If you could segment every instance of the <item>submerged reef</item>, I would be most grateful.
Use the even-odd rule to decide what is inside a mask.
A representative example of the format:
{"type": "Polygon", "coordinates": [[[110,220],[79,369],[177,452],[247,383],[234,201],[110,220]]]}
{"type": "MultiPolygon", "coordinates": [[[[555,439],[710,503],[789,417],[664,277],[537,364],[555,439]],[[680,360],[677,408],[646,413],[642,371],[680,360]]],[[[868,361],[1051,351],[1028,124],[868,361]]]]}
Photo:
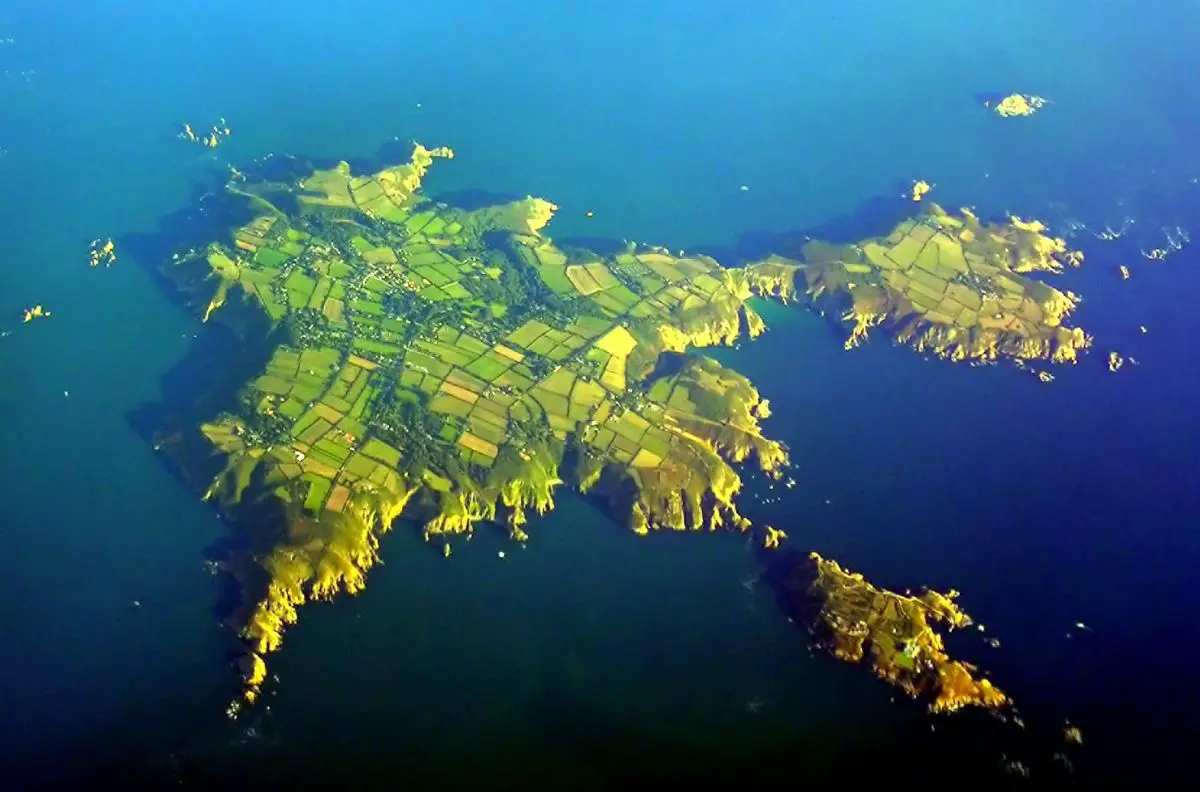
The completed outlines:
{"type": "Polygon", "coordinates": [[[801,261],[774,255],[746,267],[747,276],[755,291],[788,299],[800,289],[819,307],[829,307],[850,330],[845,345],[848,350],[860,344],[874,326],[886,327],[897,342],[955,361],[993,361],[1000,358],[1073,362],[1093,341],[1083,330],[1064,323],[1079,302],[1078,296],[1026,276],[1034,272],[1060,272],[1066,266],[1080,266],[1083,254],[1069,249],[1063,239],[1047,236],[1044,224],[1013,217],[1002,223],[984,223],[967,208],[953,214],[930,202],[921,215],[898,224],[888,236],[840,246],[813,240],[803,246],[801,261]]]}
{"type": "Polygon", "coordinates": [[[917,596],[902,595],[878,588],[865,581],[862,575],[844,570],[838,563],[813,553],[796,568],[790,583],[793,605],[811,631],[817,643],[839,659],[852,663],[867,663],[877,676],[914,697],[928,697],[931,712],[950,712],[967,705],[995,709],[1009,705],[1009,698],[986,679],[976,678],[975,666],[948,658],[941,635],[932,626],[942,622],[949,631],[972,626],[972,619],[956,605],[957,591],[943,594],[927,589],[917,596]]]}
{"type": "MultiPolygon", "coordinates": [[[[267,676],[266,656],[277,650],[304,603],[362,590],[369,570],[380,558],[380,538],[400,519],[413,523],[441,555],[482,524],[503,525],[514,541],[525,542],[528,516],[551,511],[559,485],[584,493],[635,533],[750,529],[736,505],[743,463],[777,478],[788,461],[787,449],[761,431],[770,407],[749,380],[698,350],[760,335],[766,324],[748,302],[754,296],[837,304],[851,327],[849,347],[875,325],[890,325],[899,341],[955,359],[1034,358],[1069,361],[1090,339],[1062,325],[1077,299],[1023,275],[1078,264],[1079,257],[1036,222],[983,223],[965,209],[954,216],[931,204],[886,237],[843,246],[811,242],[800,261],[774,256],[742,268],[726,268],[712,258],[630,243],[601,252],[557,243],[543,233],[558,207],[535,196],[459,208],[420,193],[428,168],[454,151],[415,145],[408,162],[359,175],[345,162],[321,169],[295,161],[284,175],[233,174],[224,195],[233,218],[224,236],[180,251],[161,267],[192,311],[207,322],[225,322],[265,341],[263,361],[240,389],[235,403],[205,414],[194,440],[208,458],[184,474],[220,509],[247,535],[222,565],[240,584],[241,602],[227,621],[246,647],[238,666],[244,685],[229,714],[257,700],[267,676]]],[[[826,643],[855,662],[869,645],[876,671],[913,693],[934,691],[939,711],[974,702],[997,707],[1005,698],[945,656],[930,620],[969,621],[946,597],[903,598],[874,588],[820,560],[813,597],[826,643]],[[857,640],[838,626],[851,617],[869,627],[857,640]]],[[[787,533],[766,527],[761,546],[778,550],[787,533]]]]}

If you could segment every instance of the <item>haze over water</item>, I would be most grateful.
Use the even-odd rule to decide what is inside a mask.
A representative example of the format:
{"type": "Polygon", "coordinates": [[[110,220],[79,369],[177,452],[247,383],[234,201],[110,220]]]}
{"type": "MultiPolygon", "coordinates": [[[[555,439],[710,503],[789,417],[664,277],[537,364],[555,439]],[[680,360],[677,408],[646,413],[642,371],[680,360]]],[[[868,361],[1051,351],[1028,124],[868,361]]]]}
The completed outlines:
{"type": "Polygon", "coordinates": [[[735,246],[744,233],[818,228],[887,233],[911,179],[928,179],[940,204],[1044,219],[1088,254],[1083,269],[1055,279],[1086,297],[1075,319],[1098,339],[1087,358],[1046,386],[1010,366],[971,368],[929,361],[878,336],[851,355],[821,317],[795,308],[764,308],[770,333],[718,357],[752,379],[774,408],[765,430],[791,446],[795,490],[748,478],[742,512],[889,588],[954,588],[1002,648],[968,647],[1052,742],[1064,716],[1084,728],[1079,778],[1166,777],[1195,737],[1194,630],[1200,385],[1195,376],[1197,248],[1151,263],[1138,252],[1164,244],[1164,227],[1200,231],[1196,34],[1200,13],[1186,4],[1008,2],[973,7],[930,2],[486,3],[144,2],[57,3],[10,0],[1,6],[0,95],[0,311],[5,514],[0,597],[0,757],[21,786],[77,772],[191,782],[238,777],[283,781],[398,779],[600,783],[639,773],[822,777],[916,746],[929,759],[954,740],[955,718],[930,721],[866,672],[809,652],[803,635],[777,607],[744,536],[631,536],[563,491],[556,512],[534,524],[524,551],[485,529],[446,562],[406,527],[390,535],[364,594],[306,608],[271,669],[281,679],[267,713],[229,724],[231,638],[211,616],[218,589],[201,565],[204,549],[226,532],[212,510],[171,475],[126,417],[161,394],[160,379],[200,341],[201,325],[170,302],[132,256],[101,272],[86,267],[89,240],[151,232],[227,169],[273,152],[337,158],[368,157],[392,137],[454,147],[457,157],[430,170],[427,194],[471,188],[544,197],[561,206],[550,236],[618,237],[682,248],[735,246]],[[1052,102],[1034,119],[997,119],[977,103],[977,92],[1038,93],[1052,102]],[[212,153],[175,139],[182,122],[203,127],[225,117],[234,134],[212,153]],[[1109,348],[1139,359],[1114,376],[1103,365],[1109,348]],[[22,326],[20,310],[40,302],[54,315],[22,326]],[[1092,236],[1129,218],[1130,233],[1113,243],[1092,236]]]}

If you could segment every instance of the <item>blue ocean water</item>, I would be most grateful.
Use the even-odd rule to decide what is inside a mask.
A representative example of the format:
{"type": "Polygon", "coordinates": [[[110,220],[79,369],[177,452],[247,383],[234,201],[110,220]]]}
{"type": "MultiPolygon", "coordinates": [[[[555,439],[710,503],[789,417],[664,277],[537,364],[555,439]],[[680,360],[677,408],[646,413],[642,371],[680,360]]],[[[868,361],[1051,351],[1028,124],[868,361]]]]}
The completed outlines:
{"type": "Polygon", "coordinates": [[[0,11],[0,133],[0,249],[4,255],[0,337],[7,549],[0,566],[2,756],[24,782],[75,770],[189,781],[253,771],[266,780],[370,778],[382,768],[428,779],[611,781],[618,766],[681,774],[698,757],[746,772],[772,764],[823,776],[927,734],[928,722],[864,673],[811,654],[756,577],[760,567],[740,536],[631,538],[568,495],[521,552],[485,532],[447,562],[398,530],[361,597],[309,608],[271,668],[281,679],[269,707],[249,722],[224,722],[229,638],[211,617],[217,589],[199,559],[224,528],[128,425],[128,414],[160,396],[160,378],[186,355],[202,328],[158,291],[143,263],[125,258],[106,272],[86,268],[90,239],[149,232],[225,166],[276,153],[366,157],[392,137],[454,147],[458,156],[431,172],[427,192],[472,188],[544,196],[562,207],[551,234],[625,238],[677,247],[734,246],[749,233],[813,229],[884,231],[909,180],[927,178],[939,203],[1044,218],[1088,253],[1084,268],[1061,279],[1086,297],[1077,319],[1097,337],[1094,354],[1047,386],[1008,367],[970,368],[930,362],[878,339],[850,355],[819,317],[793,309],[766,309],[772,332],[720,357],[753,378],[775,407],[769,430],[791,445],[798,487],[783,493],[751,480],[744,511],[884,585],[954,587],[1003,647],[979,655],[1034,722],[1053,734],[1065,716],[1084,727],[1080,774],[1146,776],[1170,771],[1194,737],[1190,618],[1196,608],[1197,437],[1196,254],[1190,247],[1159,263],[1141,258],[1174,228],[1198,228],[1194,34],[1200,15],[1191,5],[1008,2],[972,8],[937,2],[482,3],[132,2],[81,4],[9,0],[0,11]],[[1039,117],[1001,122],[979,107],[978,92],[1037,92],[1053,101],[1039,117]],[[235,134],[212,154],[174,139],[181,122],[204,125],[225,116],[235,134]],[[54,312],[49,321],[20,325],[20,310],[40,301],[54,312]],[[1113,376],[1102,363],[1110,348],[1139,360],[1113,376]],[[1129,220],[1129,234],[1111,243],[1092,234],[1129,220]]]}

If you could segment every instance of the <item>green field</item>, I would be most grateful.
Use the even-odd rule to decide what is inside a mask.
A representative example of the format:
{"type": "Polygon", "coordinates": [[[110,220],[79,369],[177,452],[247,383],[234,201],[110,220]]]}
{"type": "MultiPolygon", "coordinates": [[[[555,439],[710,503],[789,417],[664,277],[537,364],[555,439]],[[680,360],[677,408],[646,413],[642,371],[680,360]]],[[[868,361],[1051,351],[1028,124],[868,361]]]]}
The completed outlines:
{"type": "Polygon", "coordinates": [[[361,352],[367,353],[373,356],[380,356],[388,358],[400,355],[403,351],[400,347],[390,344],[380,342],[365,338],[356,338],[353,343],[354,349],[361,352]]]}
{"type": "Polygon", "coordinates": [[[461,283],[455,282],[441,287],[443,292],[451,299],[462,300],[469,298],[471,294],[461,283]]]}
{"type": "Polygon", "coordinates": [[[298,270],[292,272],[285,281],[285,287],[287,291],[289,308],[296,310],[306,307],[317,284],[311,277],[298,270]]]}
{"type": "Polygon", "coordinates": [[[365,313],[374,316],[382,315],[385,309],[381,303],[370,300],[360,299],[352,300],[352,307],[355,312],[365,313]]]}
{"type": "Polygon", "coordinates": [[[511,361],[496,353],[491,352],[478,358],[466,367],[467,371],[488,382],[493,382],[511,366],[511,361]]]}
{"type": "Polygon", "coordinates": [[[360,418],[365,414],[368,406],[376,391],[374,387],[368,385],[363,391],[355,402],[348,417],[355,419],[360,418]]]}
{"type": "Polygon", "coordinates": [[[398,450],[377,439],[373,438],[366,442],[361,450],[362,454],[366,455],[386,464],[390,467],[394,468],[399,465],[401,454],[398,450]]]}
{"type": "Polygon", "coordinates": [[[292,257],[288,253],[268,247],[263,247],[258,250],[254,258],[255,263],[267,268],[277,268],[292,257]]]}
{"type": "Polygon", "coordinates": [[[332,482],[327,479],[311,474],[304,474],[302,478],[309,486],[304,502],[304,508],[314,512],[319,511],[323,505],[332,487],[332,482]]]}
{"type": "Polygon", "coordinates": [[[507,340],[516,345],[524,348],[529,349],[531,344],[552,328],[547,325],[535,320],[530,320],[508,336],[507,340]]]}
{"type": "Polygon", "coordinates": [[[435,218],[435,212],[423,212],[413,215],[403,222],[405,231],[411,235],[419,232],[435,218]]]}

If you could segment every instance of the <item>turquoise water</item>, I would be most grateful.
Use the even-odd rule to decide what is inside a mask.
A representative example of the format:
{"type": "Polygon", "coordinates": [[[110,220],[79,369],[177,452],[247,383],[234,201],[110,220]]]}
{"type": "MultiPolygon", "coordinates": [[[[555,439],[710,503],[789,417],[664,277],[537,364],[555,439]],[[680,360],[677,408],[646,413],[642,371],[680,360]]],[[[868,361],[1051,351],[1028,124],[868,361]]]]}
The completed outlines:
{"type": "Polygon", "coordinates": [[[458,156],[430,173],[429,193],[471,188],[544,196],[562,207],[550,233],[624,238],[683,247],[734,244],[748,232],[806,229],[856,216],[874,232],[912,178],[934,181],[936,201],[1043,217],[1060,229],[1136,221],[1127,238],[1106,244],[1078,231],[1089,262],[1063,280],[1087,297],[1078,319],[1098,337],[1097,353],[1047,387],[1006,367],[973,370],[928,362],[878,340],[849,355],[815,315],[774,309],[766,338],[721,356],[754,379],[776,409],[769,428],[792,447],[798,487],[782,494],[752,482],[744,511],[889,586],[955,587],[1004,646],[979,655],[1050,733],[1067,714],[1085,729],[1081,774],[1166,772],[1192,738],[1188,624],[1196,608],[1197,415],[1193,250],[1149,264],[1136,251],[1161,245],[1163,226],[1197,227],[1195,11],[1181,4],[1150,14],[1132,3],[1014,2],[961,11],[943,3],[861,1],[838,4],[451,3],[398,9],[384,3],[198,3],[8,3],[1,12],[0,149],[0,291],[3,439],[6,553],[0,567],[3,758],[29,782],[73,770],[202,781],[252,771],[265,779],[369,779],[382,769],[425,779],[561,779],[598,784],[626,771],[828,774],[909,743],[935,753],[944,737],[862,672],[810,654],[756,575],[759,566],[739,536],[631,538],[567,496],[522,552],[485,532],[448,562],[397,532],[362,597],[308,609],[272,668],[281,680],[269,712],[237,725],[224,722],[230,642],[210,613],[217,589],[199,559],[224,528],[130,428],[125,416],[160,393],[160,378],[186,355],[200,326],[170,303],[133,259],[93,272],[84,262],[89,239],[149,232],[226,164],[277,153],[367,157],[392,136],[454,147],[458,156]],[[1054,100],[1036,119],[1000,122],[979,108],[974,93],[1015,89],[1054,100]],[[173,138],[182,121],[204,126],[223,115],[235,132],[214,156],[173,138]],[[1110,347],[1143,363],[1111,376],[1101,362],[1110,347]],[[40,301],[55,313],[49,321],[21,326],[19,310],[40,301]],[[1116,263],[1134,267],[1131,281],[1116,280],[1116,263]]]}

